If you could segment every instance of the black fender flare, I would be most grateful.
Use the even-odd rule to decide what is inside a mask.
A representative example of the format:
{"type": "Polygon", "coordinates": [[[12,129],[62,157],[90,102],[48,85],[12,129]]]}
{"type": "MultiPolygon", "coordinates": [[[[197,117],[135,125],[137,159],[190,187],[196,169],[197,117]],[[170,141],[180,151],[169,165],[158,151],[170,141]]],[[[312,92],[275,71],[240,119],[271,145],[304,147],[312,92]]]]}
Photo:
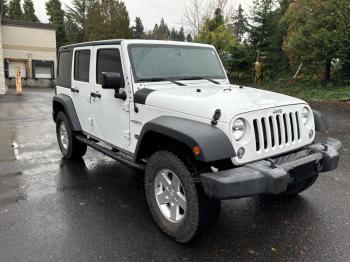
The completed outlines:
{"type": "Polygon", "coordinates": [[[209,124],[198,122],[193,120],[169,116],[160,116],[146,123],[143,127],[139,136],[135,152],[135,160],[138,159],[139,152],[143,139],[148,132],[153,132],[176,140],[184,144],[192,151],[195,146],[199,146],[200,150],[200,154],[198,155],[193,154],[197,160],[204,162],[210,162],[227,159],[234,157],[236,154],[232,145],[225,133],[218,128],[209,124]]]}
{"type": "Polygon", "coordinates": [[[56,118],[56,117],[60,108],[64,108],[63,109],[71,125],[72,131],[77,132],[81,132],[82,130],[80,122],[75,109],[74,104],[72,100],[69,96],[62,94],[60,94],[53,97],[53,117],[55,122],[56,118]]]}
{"type": "Polygon", "coordinates": [[[329,129],[329,125],[327,120],[321,112],[316,110],[312,110],[313,112],[314,119],[315,123],[315,127],[316,131],[319,131],[324,132],[328,130],[329,129]]]}

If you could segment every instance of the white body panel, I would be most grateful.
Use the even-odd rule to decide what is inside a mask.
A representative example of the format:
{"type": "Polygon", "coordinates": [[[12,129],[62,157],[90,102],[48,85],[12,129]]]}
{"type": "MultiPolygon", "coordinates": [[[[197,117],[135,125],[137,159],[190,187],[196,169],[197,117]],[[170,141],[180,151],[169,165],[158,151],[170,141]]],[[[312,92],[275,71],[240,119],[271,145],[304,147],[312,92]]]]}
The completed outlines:
{"type": "Polygon", "coordinates": [[[79,93],[75,92],[71,92],[70,95],[73,101],[75,108],[77,114],[81,125],[83,130],[87,132],[92,132],[93,130],[92,114],[91,101],[91,95],[90,97],[91,89],[91,83],[92,79],[91,75],[93,72],[93,67],[91,58],[90,60],[90,73],[89,82],[78,81],[74,79],[74,73],[75,53],[80,50],[90,50],[92,57],[92,53],[93,47],[83,47],[81,48],[76,48],[73,53],[72,70],[72,88],[79,90],[79,93]]]}
{"type": "MultiPolygon", "coordinates": [[[[118,148],[126,148],[130,143],[129,116],[129,98],[125,101],[114,98],[115,89],[103,89],[101,84],[96,83],[97,76],[96,75],[96,65],[97,57],[96,57],[98,50],[109,49],[116,49],[120,50],[120,48],[116,46],[105,45],[103,46],[98,46],[94,47],[93,68],[95,69],[92,73],[92,92],[101,94],[101,98],[91,98],[92,112],[93,122],[95,123],[92,135],[118,148]]],[[[129,82],[125,81],[126,85],[124,90],[129,90],[129,82]]],[[[121,56],[123,62],[123,55],[122,57],[121,56]]]]}

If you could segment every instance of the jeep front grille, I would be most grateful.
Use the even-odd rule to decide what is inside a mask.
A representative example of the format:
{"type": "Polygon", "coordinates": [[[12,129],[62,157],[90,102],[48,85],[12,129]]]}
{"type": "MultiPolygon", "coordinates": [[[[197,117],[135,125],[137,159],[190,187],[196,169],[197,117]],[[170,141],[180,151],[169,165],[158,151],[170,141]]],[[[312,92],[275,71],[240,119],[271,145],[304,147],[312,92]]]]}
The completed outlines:
{"type": "Polygon", "coordinates": [[[301,136],[300,123],[301,123],[298,112],[290,112],[288,113],[279,114],[275,115],[271,115],[267,117],[263,117],[258,119],[254,119],[253,122],[256,144],[256,151],[259,152],[262,150],[266,150],[273,149],[279,147],[284,147],[301,140],[301,136]]]}

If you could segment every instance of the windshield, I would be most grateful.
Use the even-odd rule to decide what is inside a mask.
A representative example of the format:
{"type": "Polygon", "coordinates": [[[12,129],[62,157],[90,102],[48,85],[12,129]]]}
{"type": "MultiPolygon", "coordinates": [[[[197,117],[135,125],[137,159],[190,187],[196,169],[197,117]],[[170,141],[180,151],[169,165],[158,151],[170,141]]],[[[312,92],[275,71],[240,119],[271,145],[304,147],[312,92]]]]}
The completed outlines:
{"type": "Polygon", "coordinates": [[[217,54],[214,49],[206,47],[159,45],[144,44],[142,45],[137,44],[135,45],[129,45],[129,54],[134,76],[136,82],[140,81],[166,79],[178,80],[191,79],[204,79],[208,78],[213,79],[225,79],[226,77],[217,54]]]}

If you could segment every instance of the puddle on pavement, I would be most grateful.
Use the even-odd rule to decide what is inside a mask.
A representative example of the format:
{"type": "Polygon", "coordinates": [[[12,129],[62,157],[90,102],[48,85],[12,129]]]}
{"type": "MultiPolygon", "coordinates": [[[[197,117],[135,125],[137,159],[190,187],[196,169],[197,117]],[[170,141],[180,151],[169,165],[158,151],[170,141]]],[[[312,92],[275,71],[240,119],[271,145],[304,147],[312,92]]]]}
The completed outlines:
{"type": "Polygon", "coordinates": [[[25,189],[21,184],[22,184],[22,179],[23,175],[22,172],[15,172],[17,173],[13,173],[2,175],[0,177],[0,205],[5,205],[18,202],[22,200],[28,199],[26,194],[25,189]]]}
{"type": "Polygon", "coordinates": [[[2,123],[0,123],[0,162],[5,161],[15,160],[16,158],[14,152],[12,141],[13,141],[14,135],[13,127],[11,127],[2,123]]]}

